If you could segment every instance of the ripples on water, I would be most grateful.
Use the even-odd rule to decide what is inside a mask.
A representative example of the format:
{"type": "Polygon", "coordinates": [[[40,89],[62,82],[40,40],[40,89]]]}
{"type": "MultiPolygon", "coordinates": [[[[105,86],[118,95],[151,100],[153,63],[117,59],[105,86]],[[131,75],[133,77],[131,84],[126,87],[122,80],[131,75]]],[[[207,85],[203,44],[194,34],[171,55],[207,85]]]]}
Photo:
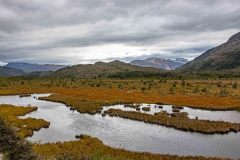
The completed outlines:
{"type": "MultiPolygon", "coordinates": [[[[81,114],[75,111],[71,111],[64,104],[39,100],[36,98],[51,95],[49,94],[35,94],[30,97],[19,98],[19,96],[0,96],[0,103],[25,106],[29,105],[38,107],[37,111],[27,114],[24,118],[28,117],[41,118],[51,122],[49,129],[42,129],[39,131],[34,133],[33,137],[27,139],[33,142],[39,142],[43,143],[50,142],[75,140],[75,134],[86,134],[100,139],[107,145],[118,148],[123,148],[134,151],[142,151],[165,154],[190,155],[215,156],[229,157],[236,158],[240,158],[240,133],[231,133],[223,135],[207,135],[181,131],[171,128],[146,123],[108,116],[103,117],[99,114],[93,115],[85,114],[81,114]]],[[[195,118],[196,116],[200,119],[220,120],[240,123],[240,113],[235,111],[214,111],[198,110],[185,107],[182,111],[188,112],[190,118],[195,118]]],[[[164,110],[171,113],[172,109],[170,105],[164,105],[163,109],[155,108],[155,104],[151,104],[151,109],[150,114],[164,110]]],[[[126,108],[122,105],[116,105],[109,108],[115,108],[131,110],[136,110],[131,108],[126,108]]],[[[149,104],[144,104],[141,106],[146,106],[149,104]]]]}

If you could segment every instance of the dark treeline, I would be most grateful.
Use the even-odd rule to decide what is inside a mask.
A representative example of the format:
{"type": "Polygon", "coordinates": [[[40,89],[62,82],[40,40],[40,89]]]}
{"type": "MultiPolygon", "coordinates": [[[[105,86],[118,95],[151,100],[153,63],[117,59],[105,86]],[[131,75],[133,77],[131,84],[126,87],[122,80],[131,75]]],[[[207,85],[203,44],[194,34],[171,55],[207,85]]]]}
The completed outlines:
{"type": "Polygon", "coordinates": [[[149,78],[149,77],[153,78],[157,78],[174,79],[217,79],[221,78],[225,79],[232,78],[240,78],[240,73],[236,72],[232,72],[226,71],[228,72],[220,71],[217,72],[215,71],[209,72],[211,71],[205,72],[189,72],[171,71],[164,71],[157,73],[136,72],[131,72],[125,71],[127,72],[121,72],[108,76],[108,78],[118,78],[122,79],[135,78],[149,78]]]}

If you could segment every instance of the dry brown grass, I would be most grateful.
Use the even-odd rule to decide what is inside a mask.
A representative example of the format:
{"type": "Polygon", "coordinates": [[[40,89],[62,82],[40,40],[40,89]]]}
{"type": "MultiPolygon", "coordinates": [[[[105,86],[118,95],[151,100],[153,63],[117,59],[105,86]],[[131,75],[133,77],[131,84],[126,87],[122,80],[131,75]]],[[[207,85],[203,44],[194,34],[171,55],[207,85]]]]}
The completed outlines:
{"type": "Polygon", "coordinates": [[[102,105],[107,105],[119,103],[158,103],[187,106],[197,108],[212,110],[231,110],[240,108],[240,90],[232,87],[236,81],[240,85],[240,80],[185,80],[183,85],[181,80],[170,80],[166,81],[154,80],[113,80],[109,79],[97,80],[73,80],[69,79],[65,80],[57,80],[40,79],[36,80],[12,80],[12,82],[7,82],[11,84],[0,87],[0,95],[30,93],[58,93],[45,99],[53,101],[58,101],[71,106],[81,112],[94,113],[101,108],[102,105]],[[146,89],[142,90],[144,86],[146,89]]]}
{"type": "Polygon", "coordinates": [[[37,131],[41,129],[41,128],[45,128],[49,127],[50,124],[44,120],[40,119],[30,118],[22,119],[17,117],[20,116],[22,116],[26,114],[34,111],[38,109],[35,107],[18,107],[10,105],[0,105],[0,117],[4,119],[9,125],[14,127],[20,137],[24,138],[33,135],[33,131],[37,131]]]}
{"type": "Polygon", "coordinates": [[[185,131],[195,132],[207,134],[213,134],[218,133],[222,134],[232,132],[239,132],[240,130],[240,124],[221,121],[200,120],[193,119],[189,119],[186,114],[187,113],[174,113],[171,115],[169,115],[165,112],[160,112],[153,115],[148,114],[139,112],[131,111],[125,111],[118,109],[110,109],[104,112],[104,113],[109,115],[112,116],[125,118],[144,122],[156,124],[174,128],[177,129],[185,131]]]}

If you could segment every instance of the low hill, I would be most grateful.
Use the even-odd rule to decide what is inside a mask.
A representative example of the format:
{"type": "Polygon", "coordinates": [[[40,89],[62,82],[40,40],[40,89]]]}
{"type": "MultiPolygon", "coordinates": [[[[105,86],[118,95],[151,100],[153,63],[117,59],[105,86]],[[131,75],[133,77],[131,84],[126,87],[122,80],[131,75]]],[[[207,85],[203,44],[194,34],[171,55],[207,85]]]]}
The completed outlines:
{"type": "Polygon", "coordinates": [[[240,72],[240,32],[230,37],[228,41],[217,47],[208,50],[204,53],[198,57],[194,59],[194,60],[179,68],[180,71],[189,72],[201,72],[205,71],[210,72],[225,72],[226,74],[226,71],[233,72],[240,72]]]}
{"type": "Polygon", "coordinates": [[[162,71],[161,70],[154,68],[146,67],[142,67],[133,65],[119,61],[115,61],[107,63],[102,62],[98,62],[94,64],[82,64],[64,68],[57,71],[51,74],[50,76],[55,77],[73,77],[84,78],[103,77],[107,77],[130,76],[130,77],[135,75],[140,76],[148,76],[160,73],[162,71]]]}
{"type": "Polygon", "coordinates": [[[8,67],[9,67],[22,70],[23,71],[26,73],[36,72],[45,71],[43,72],[50,71],[55,71],[59,69],[61,69],[67,66],[63,65],[59,65],[45,64],[44,65],[38,64],[23,63],[17,62],[11,62],[13,63],[9,63],[5,66],[8,67]]]}
{"type": "Polygon", "coordinates": [[[26,74],[22,71],[21,70],[8,67],[0,66],[0,76],[6,77],[15,76],[21,76],[26,74]]]}
{"type": "Polygon", "coordinates": [[[134,60],[129,63],[135,65],[136,65],[144,67],[152,67],[161,69],[170,70],[174,70],[179,67],[185,64],[186,63],[185,59],[179,58],[175,60],[159,58],[155,57],[153,57],[143,60],[134,60]]]}

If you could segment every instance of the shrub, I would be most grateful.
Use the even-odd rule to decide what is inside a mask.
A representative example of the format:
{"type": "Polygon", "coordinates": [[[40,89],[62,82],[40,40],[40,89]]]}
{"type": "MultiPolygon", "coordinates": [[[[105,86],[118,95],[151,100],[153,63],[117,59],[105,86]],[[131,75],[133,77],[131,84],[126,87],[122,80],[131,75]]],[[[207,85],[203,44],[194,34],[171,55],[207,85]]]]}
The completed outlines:
{"type": "Polygon", "coordinates": [[[11,160],[34,160],[38,158],[33,154],[30,144],[27,143],[16,135],[14,131],[5,123],[3,119],[0,118],[0,152],[6,153],[6,157],[11,160]]]}
{"type": "Polygon", "coordinates": [[[207,89],[206,88],[202,88],[201,91],[203,92],[207,92],[207,89]]]}
{"type": "Polygon", "coordinates": [[[225,89],[221,89],[220,94],[221,97],[224,97],[228,95],[230,93],[225,89]]]}
{"type": "Polygon", "coordinates": [[[180,85],[185,86],[186,82],[185,84],[185,80],[182,80],[182,84],[180,85]]]}
{"type": "Polygon", "coordinates": [[[233,89],[237,89],[237,82],[235,82],[232,86],[233,89]]]}

